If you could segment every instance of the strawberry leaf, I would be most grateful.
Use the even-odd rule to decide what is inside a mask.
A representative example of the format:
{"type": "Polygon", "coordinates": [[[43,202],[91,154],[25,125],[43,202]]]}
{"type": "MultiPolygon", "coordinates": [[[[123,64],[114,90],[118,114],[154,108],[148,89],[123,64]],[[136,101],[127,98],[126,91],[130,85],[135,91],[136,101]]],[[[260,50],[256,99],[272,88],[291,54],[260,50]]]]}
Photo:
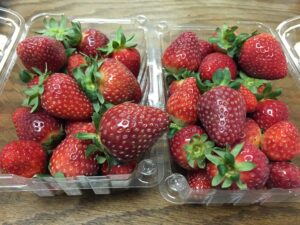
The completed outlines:
{"type": "Polygon", "coordinates": [[[19,77],[22,82],[27,83],[33,79],[34,76],[35,75],[26,70],[22,70],[19,74],[19,77]]]}
{"type": "Polygon", "coordinates": [[[98,151],[99,151],[99,149],[96,145],[92,144],[88,145],[85,151],[85,154],[86,158],[90,157],[92,155],[98,151]]]}
{"type": "Polygon", "coordinates": [[[223,164],[219,164],[217,167],[220,175],[225,176],[225,175],[228,171],[227,167],[223,164]]]}
{"type": "Polygon", "coordinates": [[[221,158],[216,156],[211,155],[207,155],[206,158],[211,162],[216,165],[219,165],[221,162],[221,158]]]}
{"type": "Polygon", "coordinates": [[[98,138],[96,134],[94,133],[90,133],[80,132],[76,134],[75,133],[74,137],[81,140],[93,140],[94,138],[98,138]]]}
{"type": "Polygon", "coordinates": [[[171,123],[169,127],[168,136],[167,134],[168,138],[168,139],[172,139],[177,132],[181,129],[182,129],[182,126],[179,126],[179,125],[175,123],[171,123]]]}
{"type": "Polygon", "coordinates": [[[240,144],[235,145],[232,151],[231,152],[231,153],[234,157],[235,158],[241,151],[243,149],[244,143],[240,143],[240,144]]]}
{"type": "Polygon", "coordinates": [[[250,162],[240,162],[242,163],[237,163],[235,164],[235,168],[240,171],[249,171],[253,170],[256,166],[254,163],[250,162]]]}
{"type": "Polygon", "coordinates": [[[62,172],[58,172],[54,174],[54,178],[65,178],[64,174],[62,172]]]}
{"type": "Polygon", "coordinates": [[[97,132],[99,132],[99,128],[100,120],[101,119],[99,114],[95,112],[94,111],[92,118],[93,123],[97,132]]]}
{"type": "Polygon", "coordinates": [[[217,186],[223,181],[224,177],[225,176],[223,176],[218,173],[212,180],[212,186],[217,186]]]}
{"type": "Polygon", "coordinates": [[[106,157],[101,156],[97,156],[96,159],[98,163],[98,164],[102,164],[107,160],[106,157]]]}
{"type": "Polygon", "coordinates": [[[227,189],[225,188],[229,188],[232,184],[232,180],[230,178],[226,178],[222,184],[222,186],[220,187],[227,189]]]}
{"type": "Polygon", "coordinates": [[[239,189],[244,190],[248,189],[247,188],[247,185],[240,180],[239,179],[236,183],[239,189]]]}

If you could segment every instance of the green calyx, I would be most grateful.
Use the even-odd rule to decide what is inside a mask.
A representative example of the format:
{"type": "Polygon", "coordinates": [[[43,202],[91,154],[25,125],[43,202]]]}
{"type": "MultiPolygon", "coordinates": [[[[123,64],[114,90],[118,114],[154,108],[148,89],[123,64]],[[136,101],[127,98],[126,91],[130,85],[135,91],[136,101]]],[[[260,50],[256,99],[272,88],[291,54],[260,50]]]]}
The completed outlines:
{"type": "Polygon", "coordinates": [[[42,141],[42,143],[41,143],[44,149],[49,150],[51,150],[55,148],[61,141],[65,136],[65,133],[63,128],[61,127],[60,131],[54,132],[48,136],[46,140],[42,141]]]}
{"type": "Polygon", "coordinates": [[[177,132],[183,128],[183,126],[181,126],[175,123],[171,123],[169,127],[168,136],[167,134],[168,138],[168,139],[172,139],[177,132]]]}
{"type": "Polygon", "coordinates": [[[137,44],[133,42],[134,38],[134,35],[133,35],[128,38],[125,37],[122,27],[119,27],[116,32],[116,34],[115,39],[111,40],[104,48],[100,48],[99,50],[106,55],[108,55],[115,51],[122,49],[131,48],[133,48],[137,46],[137,44]]]}
{"type": "Polygon", "coordinates": [[[88,60],[90,65],[83,72],[83,68],[76,68],[73,70],[73,74],[77,82],[86,95],[92,103],[94,108],[95,112],[102,114],[106,111],[114,105],[112,103],[106,102],[102,94],[100,93],[99,88],[99,80],[102,79],[102,75],[98,70],[104,61],[98,61],[97,59],[89,58],[88,60]]]}
{"type": "Polygon", "coordinates": [[[23,70],[19,72],[19,77],[22,82],[27,83],[31,81],[34,77],[35,75],[29,71],[25,70],[23,70]]]}
{"type": "Polygon", "coordinates": [[[242,83],[238,80],[231,80],[231,75],[229,70],[227,67],[223,70],[220,68],[213,74],[212,81],[208,80],[205,80],[203,83],[198,74],[196,77],[197,83],[199,90],[203,93],[215,87],[220,86],[228,86],[236,90],[238,90],[241,84],[242,83]]]}
{"type": "Polygon", "coordinates": [[[250,34],[245,33],[241,33],[237,36],[235,32],[237,31],[238,27],[238,26],[227,27],[229,26],[225,24],[220,28],[218,27],[216,30],[216,36],[211,37],[207,40],[212,43],[217,44],[218,47],[223,50],[231,57],[237,57],[239,54],[241,48],[245,41],[249,39],[249,38],[258,34],[257,31],[254,32],[250,34]]]}
{"type": "Polygon", "coordinates": [[[241,84],[242,84],[254,94],[257,94],[258,92],[258,88],[264,84],[268,83],[268,81],[263,79],[258,79],[247,76],[244,72],[240,71],[239,74],[239,78],[237,80],[241,82],[241,84]]]}
{"type": "Polygon", "coordinates": [[[27,98],[23,101],[22,105],[24,106],[31,107],[31,112],[32,112],[36,111],[40,103],[40,96],[43,94],[44,90],[43,84],[44,82],[50,74],[50,72],[47,72],[47,68],[45,73],[43,73],[36,68],[33,68],[34,72],[38,74],[39,76],[39,80],[37,85],[32,86],[32,87],[27,89],[24,91],[27,96],[27,98]]]}
{"type": "Polygon", "coordinates": [[[188,70],[184,68],[180,68],[177,72],[175,72],[166,68],[163,68],[163,71],[165,75],[167,84],[169,86],[172,82],[176,80],[180,80],[185,79],[189,77],[194,77],[199,76],[199,73],[198,73],[191,71],[188,70]]]}
{"type": "Polygon", "coordinates": [[[229,188],[234,182],[238,187],[238,188],[242,190],[247,189],[247,185],[241,181],[240,177],[240,173],[253,170],[257,166],[251,162],[241,162],[239,163],[235,161],[235,159],[241,151],[243,149],[244,143],[240,143],[242,144],[238,144],[230,151],[227,145],[225,150],[220,148],[213,151],[216,155],[212,155],[208,156],[208,160],[209,160],[217,166],[218,172],[216,176],[212,180],[212,186],[217,186],[221,184],[221,188],[229,188]]]}
{"type": "Polygon", "coordinates": [[[80,132],[76,134],[75,135],[76,138],[80,140],[90,140],[92,143],[88,145],[86,151],[85,150],[85,155],[87,158],[93,156],[91,155],[97,154],[96,159],[99,164],[103,164],[106,160],[107,161],[109,169],[110,169],[112,165],[116,164],[116,159],[109,154],[107,148],[101,143],[99,131],[101,116],[99,113],[94,112],[92,119],[95,129],[96,129],[96,133],[92,133],[80,132]]]}
{"type": "Polygon", "coordinates": [[[69,28],[67,24],[67,19],[66,17],[62,15],[60,21],[55,20],[54,18],[50,18],[49,20],[45,18],[43,22],[44,22],[44,25],[45,29],[37,31],[36,32],[36,33],[54,38],[59,41],[61,41],[64,45],[66,49],[67,49],[78,46],[82,38],[82,35],[81,26],[79,22],[71,22],[71,26],[69,28]]]}
{"type": "Polygon", "coordinates": [[[262,93],[256,93],[255,95],[258,101],[262,100],[263,99],[278,99],[276,98],[282,94],[282,88],[278,88],[273,91],[273,90],[272,86],[270,82],[267,82],[265,87],[262,93]]]}
{"type": "Polygon", "coordinates": [[[206,158],[211,155],[212,151],[213,150],[215,146],[214,142],[208,140],[208,136],[205,134],[201,134],[203,135],[196,134],[191,138],[189,143],[183,146],[186,153],[187,157],[188,164],[193,168],[195,167],[195,163],[196,161],[198,167],[203,169],[206,165],[206,158]]]}

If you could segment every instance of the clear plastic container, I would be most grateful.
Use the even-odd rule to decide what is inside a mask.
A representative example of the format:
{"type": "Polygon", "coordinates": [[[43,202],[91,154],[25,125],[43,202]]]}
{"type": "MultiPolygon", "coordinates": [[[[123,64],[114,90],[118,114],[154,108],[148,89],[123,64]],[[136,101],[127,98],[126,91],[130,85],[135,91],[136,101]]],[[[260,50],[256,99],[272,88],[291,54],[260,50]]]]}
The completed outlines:
{"type": "MultiPolygon", "coordinates": [[[[204,190],[193,190],[189,187],[184,171],[177,166],[172,160],[166,148],[167,153],[165,155],[168,159],[165,165],[165,179],[160,183],[159,188],[162,196],[169,202],[180,204],[203,204],[207,205],[222,204],[247,205],[257,203],[262,204],[270,202],[300,202],[300,188],[288,190],[280,189],[250,190],[222,190],[218,189],[204,190]]],[[[282,81],[273,81],[273,87],[283,87],[283,93],[280,99],[287,103],[291,114],[290,118],[300,129],[300,91],[298,87],[300,75],[299,52],[296,54],[297,50],[295,46],[299,46],[300,36],[300,17],[283,23],[278,29],[279,34],[272,29],[267,25],[262,23],[249,21],[237,22],[240,32],[252,32],[256,30],[259,32],[266,32],[270,33],[283,43],[286,56],[289,66],[289,76],[282,81]]],[[[155,30],[158,40],[156,43],[157,52],[156,61],[157,62],[156,69],[160,73],[162,80],[157,84],[159,85],[160,95],[165,97],[165,101],[162,107],[165,107],[167,92],[167,88],[162,70],[161,57],[164,51],[175,38],[183,31],[192,31],[196,33],[199,38],[207,40],[215,30],[217,26],[209,25],[210,26],[198,25],[178,25],[163,21],[157,24],[155,30]]],[[[299,157],[294,161],[300,166],[299,157]]],[[[167,139],[165,139],[165,144],[168,145],[167,139]]]]}
{"type": "MultiPolygon", "coordinates": [[[[164,170],[164,151],[160,151],[163,143],[159,140],[155,146],[147,153],[143,157],[132,174],[126,175],[92,176],[79,176],[75,178],[55,178],[50,176],[41,178],[34,178],[30,179],[8,174],[0,174],[0,192],[30,191],[35,193],[40,196],[52,196],[63,192],[69,195],[81,195],[83,189],[92,189],[95,194],[109,194],[115,190],[134,188],[147,188],[157,186],[163,178],[164,170]]],[[[23,90],[25,86],[18,77],[18,73],[23,67],[21,63],[16,56],[15,49],[18,42],[28,36],[33,35],[35,30],[40,30],[43,26],[43,18],[56,17],[59,19],[62,14],[57,14],[43,13],[34,16],[24,24],[22,17],[17,14],[7,10],[3,10],[5,14],[0,13],[0,33],[4,40],[11,40],[3,44],[4,48],[1,64],[7,62],[6,68],[2,67],[0,84],[3,88],[0,98],[0,148],[11,141],[17,139],[14,127],[12,122],[11,115],[17,107],[21,105],[22,100],[24,97],[23,90]],[[10,70],[14,64],[13,71],[10,70]]],[[[143,92],[143,96],[141,104],[156,106],[157,104],[158,95],[153,76],[153,69],[149,69],[152,63],[147,56],[147,52],[153,49],[147,45],[148,19],[142,15],[126,19],[109,19],[84,17],[76,17],[73,15],[68,19],[79,21],[83,30],[87,28],[95,28],[100,30],[111,38],[120,25],[128,36],[134,33],[142,61],[141,69],[138,78],[140,84],[143,92]]]]}

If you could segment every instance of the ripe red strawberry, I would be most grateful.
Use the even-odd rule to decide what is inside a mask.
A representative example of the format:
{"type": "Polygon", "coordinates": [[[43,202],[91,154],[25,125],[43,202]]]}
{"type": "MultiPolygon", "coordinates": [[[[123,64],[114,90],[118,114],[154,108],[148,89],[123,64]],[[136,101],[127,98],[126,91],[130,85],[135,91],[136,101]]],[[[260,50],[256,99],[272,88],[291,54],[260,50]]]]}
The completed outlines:
{"type": "Polygon", "coordinates": [[[52,176],[60,172],[66,177],[71,177],[83,175],[88,176],[97,175],[99,168],[98,162],[97,164],[96,156],[94,155],[87,157],[85,154],[87,148],[91,141],[82,141],[70,135],[62,141],[54,150],[52,156],[50,160],[49,168],[52,176]]]}
{"type": "Polygon", "coordinates": [[[122,28],[120,27],[116,32],[116,36],[114,40],[111,40],[105,48],[101,48],[101,50],[104,54],[108,55],[124,64],[132,73],[135,77],[137,77],[139,73],[141,61],[141,59],[139,51],[135,48],[138,45],[132,42],[134,35],[127,39],[124,34],[122,28]]]}
{"type": "Polygon", "coordinates": [[[94,57],[99,54],[100,56],[100,51],[97,49],[103,47],[109,42],[109,40],[106,35],[99,31],[95,29],[88,29],[82,33],[82,39],[77,49],[78,49],[78,51],[83,53],[89,56],[93,56],[94,57]]]}
{"type": "Polygon", "coordinates": [[[183,91],[189,89],[193,89],[196,93],[198,90],[196,78],[192,77],[189,77],[187,78],[173,81],[170,85],[169,88],[169,96],[170,96],[174,93],[178,91],[183,91]]]}
{"type": "Polygon", "coordinates": [[[24,104],[28,106],[32,106],[33,111],[38,107],[39,103],[39,95],[40,97],[41,105],[43,109],[53,116],[64,119],[75,120],[82,120],[89,119],[93,113],[93,109],[92,105],[89,100],[84,93],[83,93],[73,77],[67,75],[62,73],[55,73],[48,77],[43,75],[38,78],[42,81],[37,85],[25,91],[28,96],[29,97],[25,100],[24,104]]]}
{"type": "Polygon", "coordinates": [[[258,147],[260,146],[261,136],[262,138],[261,130],[257,123],[252,119],[248,118],[246,118],[245,127],[240,136],[240,138],[237,142],[241,143],[246,141],[258,147]]]}
{"type": "Polygon", "coordinates": [[[260,128],[265,130],[267,129],[276,123],[280,121],[288,120],[289,116],[289,113],[287,105],[283,102],[278,100],[271,99],[267,99],[259,102],[256,108],[256,110],[253,114],[253,118],[257,123],[260,127],[260,128]]]}
{"type": "Polygon", "coordinates": [[[114,59],[105,59],[99,70],[102,75],[98,83],[100,92],[103,96],[106,101],[113,104],[118,104],[127,101],[133,101],[137,103],[141,100],[142,94],[140,86],[138,82],[132,73],[120,62],[114,59]]]}
{"type": "Polygon", "coordinates": [[[41,71],[45,71],[46,67],[48,71],[57,72],[63,67],[67,59],[65,51],[63,44],[56,40],[45,36],[33,36],[27,38],[18,44],[17,53],[23,64],[27,70],[32,71],[32,67],[38,68],[41,71]]]}
{"type": "Polygon", "coordinates": [[[242,70],[246,72],[250,76],[257,78],[266,79],[270,80],[283,78],[283,77],[287,76],[288,72],[287,64],[285,56],[282,48],[279,42],[270,34],[265,33],[261,33],[252,37],[245,41],[241,49],[239,54],[238,63],[242,70]]]}
{"type": "Polygon", "coordinates": [[[198,41],[200,53],[201,55],[201,61],[209,54],[213,52],[214,52],[214,50],[212,44],[205,40],[203,40],[199,39],[198,41]]]}
{"type": "Polygon", "coordinates": [[[162,60],[162,64],[165,68],[169,70],[169,71],[176,72],[180,69],[183,68],[187,69],[191,71],[196,71],[199,67],[201,59],[201,54],[199,48],[199,44],[198,39],[195,33],[191,32],[184,32],[177,37],[168,47],[164,52],[163,55],[162,60]]]}
{"type": "Polygon", "coordinates": [[[46,172],[47,158],[47,154],[43,149],[41,145],[33,141],[25,140],[16,140],[18,141],[13,141],[5,145],[0,152],[0,169],[1,173],[13,174],[29,178],[33,177],[35,174],[44,173],[46,172]]]}
{"type": "Polygon", "coordinates": [[[32,113],[30,112],[30,108],[26,107],[21,107],[16,109],[12,116],[13,122],[16,129],[16,133],[20,140],[31,140],[41,144],[45,147],[55,145],[63,136],[61,123],[55,118],[49,115],[49,114],[42,110],[32,113]]]}
{"type": "Polygon", "coordinates": [[[270,175],[267,184],[269,188],[282,188],[287,189],[296,188],[300,187],[300,168],[296,165],[290,162],[275,162],[270,164],[270,175]]]}
{"type": "Polygon", "coordinates": [[[197,171],[188,171],[187,177],[188,183],[190,187],[191,188],[195,190],[210,189],[212,188],[211,181],[211,180],[208,175],[206,170],[199,170],[197,171]]]}
{"type": "Polygon", "coordinates": [[[86,61],[84,56],[80,54],[77,53],[72,55],[68,58],[67,64],[67,68],[68,74],[73,76],[73,71],[74,69],[84,65],[86,65],[87,62],[86,61]]]}
{"type": "Polygon", "coordinates": [[[124,164],[119,164],[111,165],[113,166],[109,169],[107,161],[105,161],[101,168],[102,174],[103,175],[107,175],[124,174],[131,174],[134,170],[136,166],[136,162],[134,161],[129,162],[124,164]]]}
{"type": "Polygon", "coordinates": [[[267,155],[270,160],[277,161],[286,161],[291,160],[300,154],[300,135],[297,127],[290,122],[286,121],[280,121],[267,129],[263,135],[261,142],[262,151],[267,155]]]}
{"type": "Polygon", "coordinates": [[[39,76],[34,76],[33,79],[28,82],[27,85],[28,88],[32,88],[34,86],[38,84],[39,80],[39,76]]]}
{"type": "Polygon", "coordinates": [[[143,106],[132,103],[126,102],[112,107],[103,114],[100,124],[100,133],[101,141],[108,150],[111,155],[121,161],[131,161],[136,159],[145,152],[150,149],[155,142],[169,126],[169,119],[167,114],[160,109],[148,106],[143,106]]]}
{"type": "Polygon", "coordinates": [[[238,139],[245,126],[246,114],[246,109],[245,102],[243,98],[239,92],[229,87],[225,86],[218,86],[202,94],[198,103],[197,110],[198,118],[201,122],[205,129],[210,139],[216,143],[216,145],[223,146],[227,144],[234,144],[238,139]]]}
{"type": "Polygon", "coordinates": [[[178,165],[187,170],[191,170],[205,167],[205,156],[204,152],[205,148],[209,149],[211,142],[206,142],[207,137],[200,139],[201,135],[205,134],[204,130],[198,126],[194,125],[189,125],[176,132],[174,136],[169,143],[169,150],[172,158],[178,165]]]}
{"type": "Polygon", "coordinates": [[[74,135],[80,132],[95,133],[96,133],[96,130],[92,122],[84,121],[67,121],[66,126],[65,124],[65,129],[66,135],[74,135]]]}
{"type": "Polygon", "coordinates": [[[236,65],[233,59],[227,55],[222,53],[216,52],[215,52],[206,56],[202,61],[200,65],[199,70],[200,76],[203,81],[206,80],[212,80],[212,78],[215,72],[219,69],[225,69],[226,67],[230,70],[231,79],[235,79],[236,78],[237,70],[236,65]]]}
{"type": "Polygon", "coordinates": [[[237,187],[241,189],[255,189],[264,187],[269,175],[269,167],[268,160],[264,153],[259,149],[255,146],[247,142],[235,146],[229,154],[228,149],[220,159],[216,159],[217,165],[212,163],[208,163],[207,167],[207,171],[209,175],[212,180],[212,185],[215,186],[222,184],[222,188],[228,188],[230,187],[234,189],[237,187]]]}
{"type": "Polygon", "coordinates": [[[256,109],[258,103],[255,95],[247,88],[243,85],[241,85],[239,89],[240,94],[242,95],[245,101],[247,112],[248,113],[254,112],[256,109]]]}
{"type": "Polygon", "coordinates": [[[179,88],[182,90],[178,90],[168,98],[167,103],[166,111],[169,113],[170,117],[175,123],[179,125],[194,124],[197,122],[197,105],[200,98],[200,92],[196,86],[196,88],[192,85],[185,85],[185,89],[179,88]]]}

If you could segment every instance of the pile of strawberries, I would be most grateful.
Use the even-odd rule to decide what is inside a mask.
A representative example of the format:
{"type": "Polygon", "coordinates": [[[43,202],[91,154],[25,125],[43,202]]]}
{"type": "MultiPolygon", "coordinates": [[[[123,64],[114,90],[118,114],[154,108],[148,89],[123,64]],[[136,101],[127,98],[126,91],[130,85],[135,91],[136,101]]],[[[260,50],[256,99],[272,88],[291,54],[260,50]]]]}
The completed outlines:
{"type": "Polygon", "coordinates": [[[271,80],[282,79],[288,75],[288,71],[286,59],[280,43],[270,34],[254,32],[250,34],[238,32],[238,27],[225,25],[215,31],[207,41],[199,39],[195,32],[182,32],[167,48],[163,54],[162,61],[168,86],[167,111],[172,121],[169,132],[169,151],[175,163],[186,171],[188,183],[192,189],[209,189],[213,188],[232,189],[292,188],[300,187],[300,168],[290,161],[300,154],[300,135],[298,129],[289,119],[288,105],[276,98],[282,93],[281,89],[272,90],[271,80]]]}
{"type": "Polygon", "coordinates": [[[140,55],[133,41],[134,35],[126,39],[121,28],[116,31],[115,39],[111,40],[101,31],[94,29],[89,29],[82,31],[80,23],[76,22],[69,23],[65,17],[61,17],[60,22],[52,18],[44,21],[45,29],[36,32],[37,34],[26,38],[17,45],[17,55],[26,69],[20,72],[20,79],[26,83],[25,98],[23,104],[13,112],[12,117],[18,139],[6,144],[0,151],[0,173],[14,174],[30,178],[36,175],[50,174],[56,177],[67,177],[115,174],[128,174],[134,170],[137,162],[143,155],[168,128],[169,124],[168,114],[159,109],[148,106],[139,105],[143,94],[137,80],[140,70],[140,55]]]}

